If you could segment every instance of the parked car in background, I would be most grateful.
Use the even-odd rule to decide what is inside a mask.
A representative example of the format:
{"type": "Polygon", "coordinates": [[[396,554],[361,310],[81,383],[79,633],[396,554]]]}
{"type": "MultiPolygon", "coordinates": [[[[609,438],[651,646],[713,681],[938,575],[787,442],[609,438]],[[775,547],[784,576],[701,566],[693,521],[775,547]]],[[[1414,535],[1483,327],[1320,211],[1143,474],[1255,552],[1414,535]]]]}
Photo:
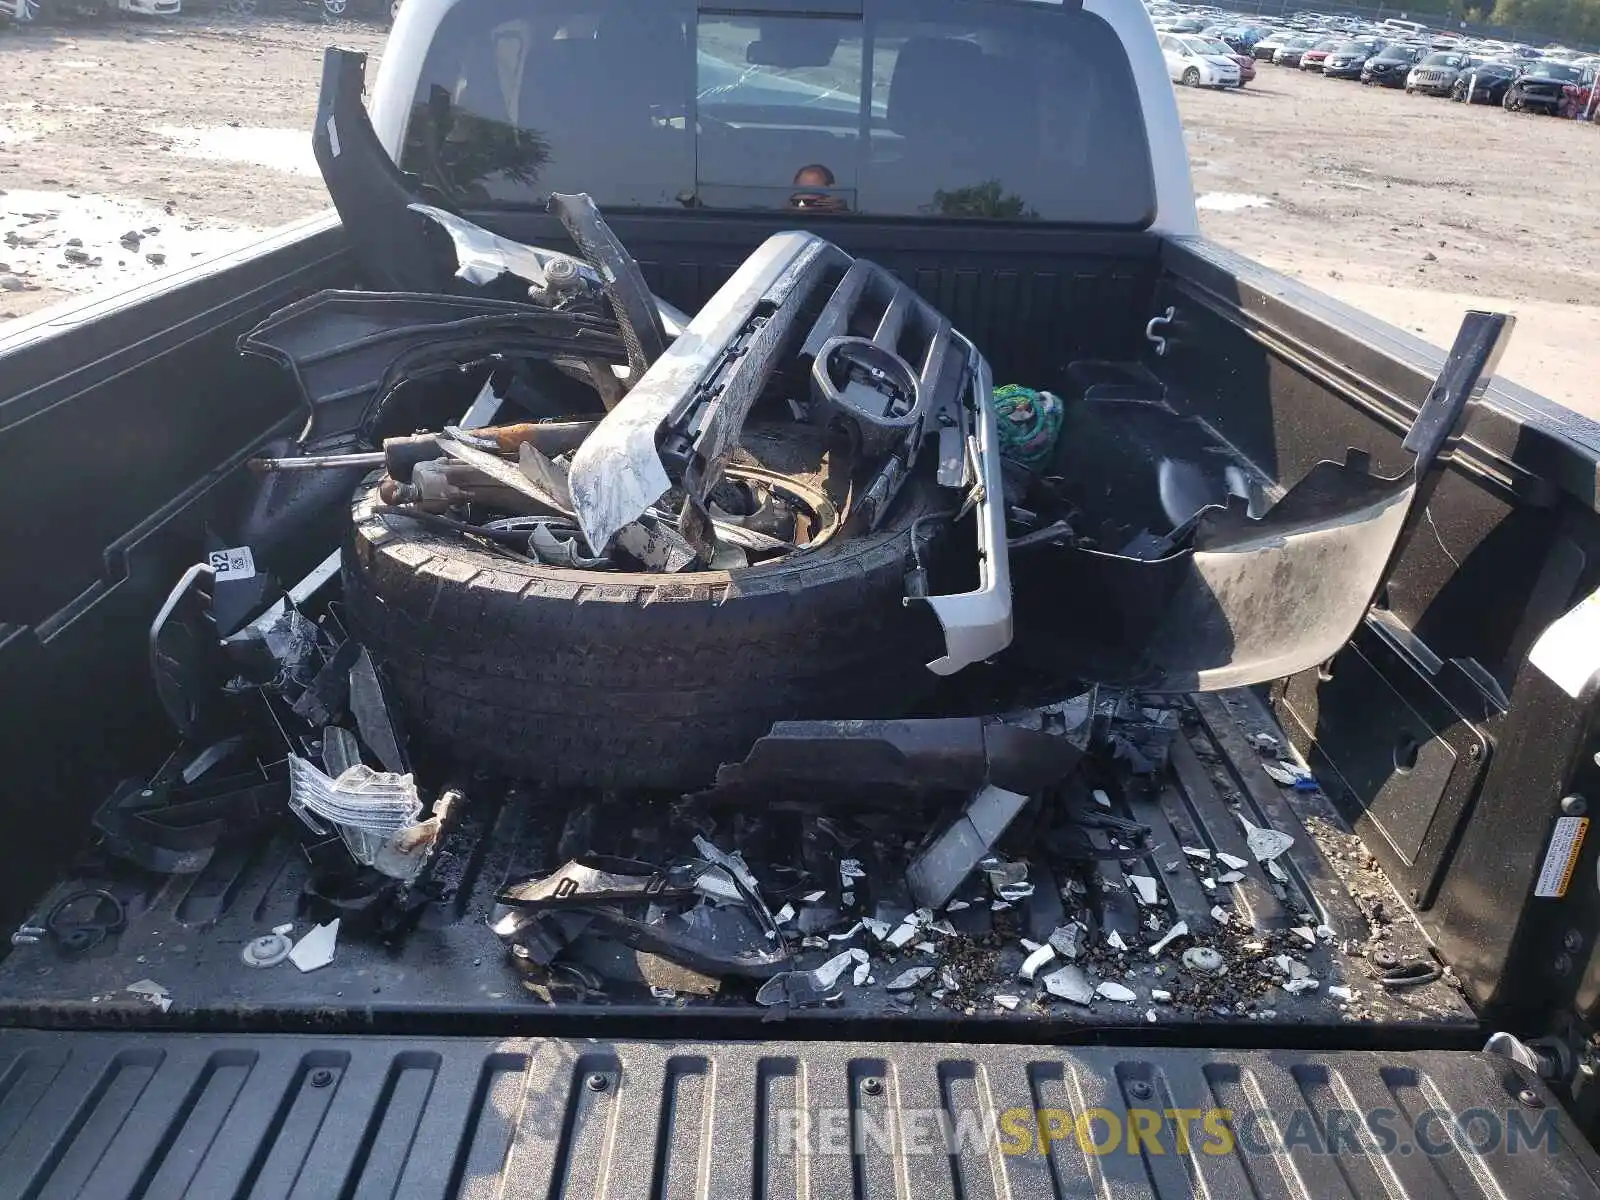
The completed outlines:
{"type": "Polygon", "coordinates": [[[1405,85],[1408,94],[1421,93],[1439,96],[1450,95],[1459,74],[1470,66],[1469,56],[1456,52],[1435,52],[1423,58],[1408,74],[1405,85]]]}
{"type": "Polygon", "coordinates": [[[1269,31],[1252,46],[1251,53],[1255,59],[1269,61],[1273,59],[1276,52],[1285,42],[1299,35],[1296,30],[1280,28],[1269,31]]]}
{"type": "Polygon", "coordinates": [[[1271,57],[1274,65],[1289,67],[1298,67],[1303,55],[1318,44],[1321,39],[1310,35],[1299,35],[1284,42],[1271,57]]]}
{"type": "Polygon", "coordinates": [[[1241,74],[1239,65],[1230,49],[1223,44],[1195,37],[1169,33],[1160,36],[1160,44],[1171,80],[1192,87],[1235,87],[1240,85],[1241,74]]]}
{"type": "Polygon", "coordinates": [[[1452,87],[1450,95],[1452,100],[1458,102],[1500,105],[1504,103],[1507,91],[1523,69],[1519,65],[1502,61],[1485,61],[1461,71],[1452,87]]]}
{"type": "Polygon", "coordinates": [[[1411,69],[1422,58],[1422,48],[1406,44],[1395,44],[1387,47],[1365,63],[1359,78],[1363,84],[1372,83],[1398,88],[1403,87],[1411,69]]]}
{"type": "Polygon", "coordinates": [[[1381,52],[1386,43],[1382,39],[1371,38],[1344,41],[1325,58],[1323,65],[1323,74],[1330,78],[1358,79],[1366,61],[1381,52]]]}
{"type": "Polygon", "coordinates": [[[1302,71],[1323,71],[1326,58],[1344,42],[1340,37],[1323,38],[1301,55],[1299,66],[1302,71]]]}
{"type": "Polygon", "coordinates": [[[1582,83],[1585,74],[1583,70],[1566,64],[1548,61],[1538,61],[1530,64],[1524,73],[1512,82],[1503,99],[1503,107],[1509,111],[1540,111],[1552,116],[1558,114],[1563,96],[1563,89],[1568,85],[1582,83]]]}

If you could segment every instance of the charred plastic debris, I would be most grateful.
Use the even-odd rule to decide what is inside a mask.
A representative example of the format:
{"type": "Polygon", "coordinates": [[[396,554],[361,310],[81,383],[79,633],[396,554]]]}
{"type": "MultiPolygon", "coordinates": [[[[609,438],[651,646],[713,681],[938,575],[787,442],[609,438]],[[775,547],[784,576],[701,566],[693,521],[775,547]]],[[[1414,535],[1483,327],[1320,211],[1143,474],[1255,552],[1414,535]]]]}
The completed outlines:
{"type": "MultiPolygon", "coordinates": [[[[774,235],[691,320],[662,302],[585,195],[550,198],[577,255],[521,246],[423,200],[379,146],[360,102],[362,55],[329,51],[314,146],[374,292],[322,292],[274,314],[240,342],[293,376],[310,415],[300,441],[254,461],[261,487],[235,536],[215,538],[154,617],[149,640],[154,687],[182,745],[151,777],[119,786],[94,817],[107,882],[54,896],[12,940],[79,956],[118,936],[128,918],[109,881],[119,871],[194,876],[220,848],[293,831],[309,868],[294,925],[258,930],[240,949],[241,968],[315,970],[337,960],[341,942],[402,946],[428,911],[453,899],[452,837],[474,805],[511,784],[521,803],[555,808],[561,834],[533,860],[508,866],[485,919],[529,990],[551,1002],[649,995],[664,1003],[741,1001],[796,1012],[872,995],[888,1008],[994,1013],[1110,1009],[1114,1020],[1265,1019],[1317,996],[1359,1015],[1362,995],[1432,980],[1351,974],[1359,950],[1282,861],[1295,839],[1234,796],[1220,821],[1185,823],[1162,799],[1203,754],[1186,694],[1264,682],[1328,659],[1359,623],[1509,332],[1508,318],[1472,313],[1405,443],[1412,462],[1393,479],[1373,473],[1363,455],[1320,464],[1280,496],[1213,432],[1150,394],[1151,375],[1075,363],[1063,393],[995,385],[979,349],[893,275],[807,232],[774,235]],[[463,640],[457,653],[414,649],[445,592],[503,576],[570,609],[537,640],[463,640]],[[580,593],[682,580],[624,614],[642,625],[674,597],[698,599],[699,646],[640,642],[627,688],[584,673],[627,628],[584,632],[580,593]],[[727,679],[726,703],[693,728],[674,725],[618,769],[603,708],[548,745],[540,736],[566,706],[652,686],[673,714],[681,674],[695,668],[697,705],[727,679]],[[878,580],[838,610],[860,644],[837,673],[806,639],[806,603],[842,578],[878,580]],[[523,661],[575,672],[538,681],[555,709],[523,721],[520,696],[481,711],[517,719],[516,731],[458,718],[523,661]],[[285,591],[268,567],[355,494],[346,543],[285,591]],[[736,604],[785,572],[783,617],[754,660],[736,604]],[[416,613],[379,587],[374,559],[442,563],[416,613]],[[896,640],[919,606],[932,611],[944,646],[931,660],[861,657],[896,640]],[[919,679],[990,672],[973,688],[929,692],[919,679]],[[811,691],[759,674],[791,667],[811,691]]],[[[1291,793],[1316,783],[1263,733],[1257,770],[1291,793]]]]}

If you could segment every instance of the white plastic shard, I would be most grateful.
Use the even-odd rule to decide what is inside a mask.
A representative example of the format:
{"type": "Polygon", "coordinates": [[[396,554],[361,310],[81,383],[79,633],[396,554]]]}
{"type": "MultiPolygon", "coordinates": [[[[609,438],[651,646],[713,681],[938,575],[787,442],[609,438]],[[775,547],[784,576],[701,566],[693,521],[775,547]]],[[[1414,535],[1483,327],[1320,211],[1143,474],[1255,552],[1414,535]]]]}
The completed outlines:
{"type": "Polygon", "coordinates": [[[1081,968],[1071,965],[1066,965],[1044,976],[1041,981],[1051,996],[1080,1005],[1087,1005],[1092,1002],[1095,992],[1094,983],[1081,968]]]}
{"type": "Polygon", "coordinates": [[[335,918],[329,922],[316,926],[301,938],[289,953],[289,959],[301,972],[309,972],[325,966],[332,962],[335,955],[340,918],[335,918]]]}
{"type": "Polygon", "coordinates": [[[1293,845],[1294,840],[1291,835],[1275,830],[1260,827],[1241,816],[1240,823],[1244,828],[1248,845],[1257,862],[1265,864],[1271,861],[1283,853],[1293,845]]]}
{"type": "Polygon", "coordinates": [[[1155,943],[1149,947],[1149,952],[1152,957],[1158,956],[1174,939],[1189,934],[1189,928],[1185,922],[1180,921],[1175,924],[1155,943]]]}
{"type": "Polygon", "coordinates": [[[1038,970],[1050,962],[1056,956],[1053,948],[1047,944],[1040,946],[1028,954],[1021,966],[1019,973],[1024,980],[1033,981],[1038,970]]]}
{"type": "Polygon", "coordinates": [[[933,973],[934,968],[930,966],[918,966],[907,969],[886,983],[884,988],[889,991],[903,991],[912,989],[933,973]]]}
{"type": "Polygon", "coordinates": [[[1124,1003],[1131,1003],[1137,1000],[1137,994],[1132,989],[1113,981],[1104,981],[1096,989],[1096,994],[1108,1000],[1124,1003]]]}
{"type": "Polygon", "coordinates": [[[1135,892],[1141,904],[1148,906],[1156,905],[1160,898],[1157,882],[1153,877],[1141,875],[1126,875],[1126,880],[1135,892]]]}

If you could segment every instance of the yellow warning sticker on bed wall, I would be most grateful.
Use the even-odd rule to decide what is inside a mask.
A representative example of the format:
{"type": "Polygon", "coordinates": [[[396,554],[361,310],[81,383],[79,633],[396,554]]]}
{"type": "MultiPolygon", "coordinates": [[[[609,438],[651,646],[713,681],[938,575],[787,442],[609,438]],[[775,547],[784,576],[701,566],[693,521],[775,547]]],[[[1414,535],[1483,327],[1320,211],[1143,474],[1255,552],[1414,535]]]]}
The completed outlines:
{"type": "Polygon", "coordinates": [[[1589,824],[1588,817],[1561,817],[1557,821],[1535,888],[1535,897],[1561,898],[1566,895],[1589,824]]]}

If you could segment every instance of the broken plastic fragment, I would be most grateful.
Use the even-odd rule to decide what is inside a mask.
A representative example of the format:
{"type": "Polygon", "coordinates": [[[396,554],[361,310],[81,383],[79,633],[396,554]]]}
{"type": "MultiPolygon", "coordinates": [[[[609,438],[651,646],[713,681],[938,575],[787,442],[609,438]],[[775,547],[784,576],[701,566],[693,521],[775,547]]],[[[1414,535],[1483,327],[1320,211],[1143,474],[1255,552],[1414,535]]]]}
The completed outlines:
{"type": "Polygon", "coordinates": [[[1148,1023],[1158,1023],[1158,1017],[1156,1011],[1152,1008],[1147,1010],[1145,1016],[1148,1023]]]}
{"type": "Polygon", "coordinates": [[[1324,924],[1319,924],[1314,931],[1318,939],[1324,941],[1331,941],[1335,935],[1335,931],[1331,926],[1324,924]]]}
{"type": "Polygon", "coordinates": [[[1234,870],[1218,875],[1213,883],[1218,884],[1231,884],[1239,882],[1245,878],[1244,873],[1238,870],[1234,870]]]}
{"type": "Polygon", "coordinates": [[[1131,1003],[1137,1000],[1137,995],[1132,989],[1113,981],[1104,981],[1095,990],[1097,995],[1112,1001],[1126,1003],[1131,1003]]]}
{"type": "Polygon", "coordinates": [[[1164,934],[1160,940],[1149,947],[1149,952],[1152,957],[1157,956],[1174,940],[1189,933],[1189,928],[1185,921],[1180,921],[1175,924],[1164,934]]]}
{"type": "Polygon", "coordinates": [[[792,905],[786,902],[774,917],[777,924],[785,924],[793,920],[796,914],[792,905]]]}
{"type": "Polygon", "coordinates": [[[1286,981],[1282,986],[1285,991],[1293,994],[1297,994],[1315,990],[1320,986],[1317,980],[1310,978],[1298,978],[1286,981]]]}
{"type": "Polygon", "coordinates": [[[993,845],[1028,803],[1026,795],[989,785],[978,792],[961,816],[944,829],[930,845],[912,861],[907,870],[907,881],[912,893],[920,903],[935,908],[944,904],[989,854],[993,845]]]}
{"type": "Polygon", "coordinates": [[[1288,875],[1277,861],[1273,860],[1266,863],[1266,869],[1271,877],[1281,883],[1289,883],[1288,875]]]}
{"type": "Polygon", "coordinates": [[[1111,808],[1111,802],[1107,793],[1103,790],[1099,789],[1095,789],[1092,793],[1093,798],[1098,805],[1107,808],[1111,808]]]}
{"type": "Polygon", "coordinates": [[[836,997],[839,980],[845,970],[854,963],[864,968],[868,962],[865,952],[858,949],[850,949],[840,953],[813,970],[788,972],[775,976],[763,983],[756,995],[757,1003],[767,1007],[782,1005],[798,1007],[822,1003],[836,997]]]}
{"type": "Polygon", "coordinates": [[[1081,938],[1086,931],[1085,927],[1075,921],[1054,929],[1047,942],[1058,954],[1067,959],[1075,959],[1081,948],[1081,938]]]}
{"type": "Polygon", "coordinates": [[[1219,861],[1228,867],[1234,870],[1244,870],[1248,865],[1248,860],[1222,852],[1218,852],[1216,856],[1219,861]]]}
{"type": "Polygon", "coordinates": [[[1276,762],[1264,761],[1261,766],[1273,781],[1284,787],[1292,787],[1298,790],[1315,790],[1317,785],[1314,776],[1308,771],[1296,764],[1287,760],[1283,760],[1276,762]]]}
{"type": "Polygon", "coordinates": [[[1189,847],[1182,847],[1183,853],[1192,858],[1203,860],[1209,860],[1212,856],[1210,849],[1189,847]]]}
{"type": "Polygon", "coordinates": [[[1003,885],[997,889],[998,894],[1001,899],[1010,903],[1017,903],[1027,899],[1033,895],[1036,886],[1030,882],[1003,885]]]}
{"type": "Polygon", "coordinates": [[[872,982],[871,973],[871,964],[869,958],[863,957],[854,968],[852,980],[854,985],[858,987],[867,985],[872,982]]]}
{"type": "Polygon", "coordinates": [[[1263,733],[1250,734],[1248,740],[1254,749],[1263,752],[1274,752],[1278,749],[1280,744],[1277,738],[1269,734],[1263,733]]]}
{"type": "Polygon", "coordinates": [[[870,917],[859,920],[856,928],[864,928],[874,936],[877,940],[882,941],[888,937],[891,930],[890,924],[885,921],[870,917]]]}
{"type": "Polygon", "coordinates": [[[1245,830],[1248,846],[1259,863],[1268,863],[1283,853],[1294,844],[1293,837],[1283,832],[1258,826],[1242,816],[1239,819],[1245,830]]]}
{"type": "Polygon", "coordinates": [[[1231,923],[1232,917],[1231,913],[1220,905],[1212,907],[1210,914],[1218,923],[1225,926],[1231,923]]]}
{"type": "Polygon", "coordinates": [[[393,837],[415,824],[423,809],[412,776],[375,772],[360,763],[333,780],[305,760],[291,754],[289,807],[314,833],[327,833],[318,818],[329,823],[337,830],[355,860],[370,867],[393,837]]]}
{"type": "Polygon", "coordinates": [[[1136,894],[1141,904],[1148,906],[1157,904],[1160,898],[1156,880],[1152,877],[1141,875],[1127,875],[1125,878],[1136,894]]]}
{"type": "Polygon", "coordinates": [[[845,970],[853,964],[866,965],[870,960],[865,951],[858,949],[851,949],[843,952],[824,963],[813,972],[825,990],[835,986],[845,970]]]}
{"type": "Polygon", "coordinates": [[[1158,1003],[1170,1003],[1172,999],[1172,992],[1162,989],[1152,989],[1150,994],[1152,1000],[1158,1003]]]}
{"type": "Polygon", "coordinates": [[[364,647],[349,671],[349,709],[355,719],[361,739],[387,771],[397,774],[406,773],[408,767],[401,729],[394,713],[394,705],[368,651],[364,647]]]}
{"type": "Polygon", "coordinates": [[[283,923],[272,928],[272,933],[281,936],[286,936],[293,932],[293,923],[283,923]]]}
{"type": "Polygon", "coordinates": [[[152,1005],[158,1007],[165,1013],[170,1009],[172,1002],[169,992],[164,986],[150,979],[142,979],[126,986],[123,991],[139,996],[152,1005]]]}
{"type": "Polygon", "coordinates": [[[946,966],[940,968],[940,981],[942,989],[946,991],[959,991],[959,979],[950,967],[946,966]]]}
{"type": "Polygon", "coordinates": [[[1044,976],[1041,981],[1051,996],[1081,1005],[1091,1004],[1095,991],[1094,983],[1081,968],[1073,965],[1066,965],[1044,976]]]}
{"type": "Polygon", "coordinates": [[[949,901],[945,906],[945,912],[956,912],[964,910],[970,907],[970,902],[958,899],[949,901]]]}
{"type": "Polygon", "coordinates": [[[1020,999],[1018,996],[1009,994],[996,994],[993,1001],[1000,1007],[1008,1011],[1013,1011],[1020,1005],[1020,999]]]}
{"type": "Polygon", "coordinates": [[[1054,959],[1055,953],[1052,947],[1048,945],[1043,945],[1029,953],[1022,964],[1019,973],[1021,978],[1028,981],[1033,981],[1038,970],[1054,959]]]}
{"type": "Polygon", "coordinates": [[[904,991],[913,988],[933,973],[934,968],[930,966],[918,966],[907,969],[885,984],[885,989],[889,991],[904,991]]]}
{"type": "Polygon", "coordinates": [[[1346,986],[1338,985],[1333,985],[1326,989],[1328,995],[1342,1001],[1351,1001],[1354,997],[1354,993],[1352,989],[1346,986]]]}
{"type": "Polygon", "coordinates": [[[811,904],[817,903],[823,900],[826,894],[824,890],[816,890],[800,897],[801,902],[811,904]]]}
{"type": "Polygon", "coordinates": [[[849,928],[840,932],[831,933],[827,935],[828,941],[845,941],[853,937],[865,927],[865,919],[859,919],[849,928]]]}
{"type": "Polygon", "coordinates": [[[1276,969],[1287,978],[1291,980],[1307,978],[1311,972],[1307,965],[1287,954],[1275,956],[1271,961],[1276,969]]]}
{"type": "Polygon", "coordinates": [[[341,918],[335,918],[329,922],[314,927],[297,942],[289,954],[289,959],[301,972],[309,972],[330,964],[334,957],[341,918]]]}
{"type": "Polygon", "coordinates": [[[1305,941],[1309,945],[1314,947],[1317,943],[1316,935],[1313,929],[1307,926],[1298,926],[1292,928],[1291,932],[1305,941]]]}
{"type": "Polygon", "coordinates": [[[934,955],[938,953],[938,948],[934,943],[927,941],[922,941],[914,944],[912,948],[916,952],[929,955],[934,955]]]}
{"type": "Polygon", "coordinates": [[[1114,948],[1120,950],[1127,950],[1127,945],[1125,941],[1117,930],[1113,929],[1109,933],[1107,937],[1108,944],[1114,948]]]}
{"type": "Polygon", "coordinates": [[[652,997],[659,1000],[668,1001],[675,1000],[678,995],[677,991],[669,987],[651,985],[650,990],[652,997]]]}
{"type": "Polygon", "coordinates": [[[849,888],[854,880],[865,878],[866,873],[859,859],[848,858],[839,860],[839,870],[842,887],[849,888]]]}
{"type": "Polygon", "coordinates": [[[759,896],[759,886],[741,855],[736,852],[731,854],[724,852],[703,836],[697,834],[693,840],[697,851],[701,857],[727,871],[753,896],[759,896]]]}

